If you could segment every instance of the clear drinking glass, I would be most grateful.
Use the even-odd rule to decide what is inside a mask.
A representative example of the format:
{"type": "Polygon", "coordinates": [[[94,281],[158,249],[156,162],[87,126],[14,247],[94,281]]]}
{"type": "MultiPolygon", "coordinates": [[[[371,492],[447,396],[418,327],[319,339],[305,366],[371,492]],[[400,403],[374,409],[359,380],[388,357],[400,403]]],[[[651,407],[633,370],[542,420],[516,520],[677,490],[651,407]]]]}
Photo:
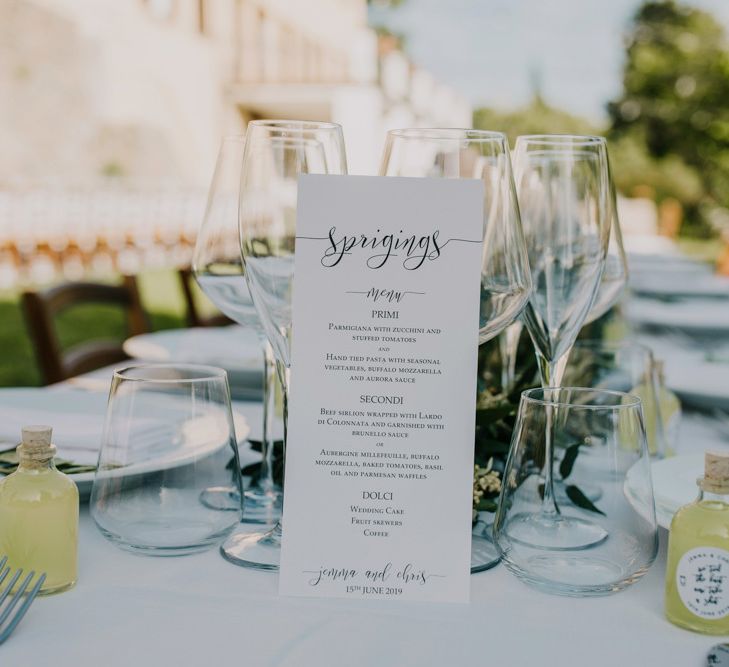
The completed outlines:
{"type": "MultiPolygon", "coordinates": [[[[210,188],[204,217],[198,233],[192,261],[192,269],[200,287],[215,305],[227,316],[241,325],[254,329],[259,335],[262,347],[263,371],[263,417],[261,442],[262,454],[261,468],[257,481],[245,491],[243,522],[273,524],[280,517],[282,489],[273,480],[272,466],[273,454],[273,420],[275,412],[275,361],[272,348],[266,337],[252,301],[244,273],[240,249],[238,212],[241,172],[245,140],[244,136],[226,136],[222,142],[210,188]]],[[[222,497],[208,502],[240,502],[234,498],[226,499],[222,497]]]]}
{"type": "MultiPolygon", "coordinates": [[[[342,127],[333,123],[283,120],[261,120],[249,122],[241,175],[239,209],[240,237],[246,278],[254,304],[276,356],[284,397],[284,430],[286,430],[290,361],[290,341],[292,329],[291,300],[294,272],[298,178],[302,174],[347,174],[342,127]]],[[[237,564],[260,569],[277,570],[280,558],[281,521],[271,531],[259,533],[235,533],[223,546],[223,556],[237,564]]]]}
{"type": "MultiPolygon", "coordinates": [[[[531,280],[512,173],[508,141],[503,133],[489,131],[453,129],[406,129],[392,131],[388,133],[379,174],[385,176],[481,179],[484,184],[483,258],[482,262],[479,342],[483,343],[491,339],[517,318],[527,302],[531,288],[531,280]]],[[[490,526],[483,527],[479,524],[472,538],[472,571],[480,571],[497,564],[499,557],[490,536],[490,526]]]]}
{"type": "MultiPolygon", "coordinates": [[[[604,138],[579,136],[561,137],[557,143],[552,135],[518,137],[515,149],[515,177],[534,288],[523,314],[523,320],[534,345],[543,387],[559,386],[569,352],[594,302],[605,265],[611,222],[611,198],[606,144],[604,138]]],[[[546,423],[543,511],[541,515],[523,514],[521,524],[513,520],[509,527],[516,539],[531,540],[544,547],[581,549],[606,539],[604,529],[591,519],[574,516],[562,516],[554,497],[551,423],[546,423]]]]}
{"type": "Polygon", "coordinates": [[[112,380],[97,470],[93,484],[90,502],[91,515],[104,536],[122,548],[150,555],[179,555],[204,550],[223,540],[239,522],[242,515],[242,493],[239,460],[226,373],[221,369],[209,366],[156,364],[130,367],[115,372],[112,380]],[[238,489],[238,503],[215,508],[203,501],[203,495],[216,489],[231,489],[238,489]]]}
{"type": "Polygon", "coordinates": [[[665,457],[667,446],[660,407],[658,381],[654,356],[651,349],[644,345],[630,341],[577,340],[570,353],[563,377],[563,385],[568,386],[576,386],[619,391],[638,396],[641,400],[649,454],[653,457],[665,457]]]}
{"type": "MultiPolygon", "coordinates": [[[[612,176],[609,175],[610,234],[604,269],[601,278],[596,297],[585,320],[585,324],[589,324],[602,316],[620,300],[628,284],[628,269],[627,258],[624,248],[618,213],[616,192],[612,176]]],[[[609,170],[609,156],[607,160],[609,170]]]]}
{"type": "Polygon", "coordinates": [[[523,393],[506,468],[493,534],[507,568],[525,582],[551,593],[576,596],[603,595],[621,590],[639,579],[654,561],[658,546],[657,528],[648,452],[640,399],[622,392],[566,387],[534,389],[523,393]],[[570,502],[560,506],[560,517],[586,520],[598,525],[608,538],[588,549],[575,550],[558,546],[563,542],[559,533],[566,528],[564,522],[543,523],[543,499],[546,487],[541,471],[549,451],[547,436],[549,432],[561,449],[571,454],[560,465],[567,480],[570,502]],[[599,484],[601,491],[599,499],[592,503],[581,491],[586,484],[599,484]],[[533,539],[525,539],[524,527],[532,524],[537,532],[533,539]],[[546,530],[551,531],[551,546],[542,546],[546,530]],[[534,517],[534,523],[525,522],[525,517],[534,517]],[[516,531],[509,529],[515,524],[520,528],[516,531]]]}
{"type": "Polygon", "coordinates": [[[485,187],[479,343],[490,340],[518,317],[527,302],[531,288],[531,279],[514,184],[508,142],[505,134],[490,131],[461,129],[403,129],[388,132],[379,174],[386,176],[481,179],[485,187]]]}

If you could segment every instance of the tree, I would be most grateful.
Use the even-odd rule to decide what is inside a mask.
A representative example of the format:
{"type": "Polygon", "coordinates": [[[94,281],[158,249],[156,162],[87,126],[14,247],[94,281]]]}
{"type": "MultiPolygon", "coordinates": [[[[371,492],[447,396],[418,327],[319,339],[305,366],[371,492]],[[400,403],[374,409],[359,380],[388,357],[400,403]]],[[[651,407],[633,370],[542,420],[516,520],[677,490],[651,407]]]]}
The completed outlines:
{"type": "Polygon", "coordinates": [[[502,112],[486,107],[475,110],[473,122],[475,128],[501,131],[507,134],[512,146],[517,136],[528,134],[559,133],[586,134],[596,134],[595,128],[587,121],[562,110],[548,106],[539,93],[536,92],[531,103],[527,107],[513,111],[502,112]]]}
{"type": "Polygon", "coordinates": [[[627,35],[622,96],[607,105],[612,124],[610,135],[612,139],[632,140],[645,146],[650,155],[663,164],[671,163],[676,173],[687,167],[695,173],[702,186],[705,204],[729,206],[729,52],[726,35],[722,27],[710,14],[669,0],[644,2],[635,15],[627,35]]]}

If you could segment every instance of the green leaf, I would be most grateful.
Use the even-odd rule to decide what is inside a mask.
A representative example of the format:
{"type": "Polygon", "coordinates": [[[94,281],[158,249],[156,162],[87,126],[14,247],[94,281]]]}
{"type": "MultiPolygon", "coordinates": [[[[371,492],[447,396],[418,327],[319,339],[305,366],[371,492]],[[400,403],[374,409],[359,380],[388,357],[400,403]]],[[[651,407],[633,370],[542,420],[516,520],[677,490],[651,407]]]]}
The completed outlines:
{"type": "Polygon", "coordinates": [[[598,509],[576,485],[566,485],[566,493],[569,499],[577,506],[588,511],[599,514],[606,517],[605,513],[598,509]]]}
{"type": "Polygon", "coordinates": [[[579,448],[582,443],[576,443],[567,447],[563,458],[559,466],[559,471],[562,479],[566,479],[571,474],[575,462],[579,453],[579,448]]]}
{"type": "Polygon", "coordinates": [[[507,402],[479,409],[476,412],[476,421],[477,425],[482,426],[494,423],[501,419],[514,414],[516,410],[516,406],[507,402]]]}
{"type": "Polygon", "coordinates": [[[482,498],[476,507],[478,511],[494,512],[498,509],[498,504],[495,500],[487,499],[482,498]]]}

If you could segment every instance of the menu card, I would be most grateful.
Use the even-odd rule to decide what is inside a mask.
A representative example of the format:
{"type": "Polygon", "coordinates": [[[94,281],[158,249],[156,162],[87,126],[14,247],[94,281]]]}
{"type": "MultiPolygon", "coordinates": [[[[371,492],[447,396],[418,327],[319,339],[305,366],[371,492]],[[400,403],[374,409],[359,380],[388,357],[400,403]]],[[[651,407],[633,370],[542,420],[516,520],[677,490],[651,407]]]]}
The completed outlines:
{"type": "Polygon", "coordinates": [[[299,179],[293,306],[292,362],[280,590],[285,595],[465,602],[469,599],[471,511],[484,190],[481,180],[307,175],[299,179]]]}

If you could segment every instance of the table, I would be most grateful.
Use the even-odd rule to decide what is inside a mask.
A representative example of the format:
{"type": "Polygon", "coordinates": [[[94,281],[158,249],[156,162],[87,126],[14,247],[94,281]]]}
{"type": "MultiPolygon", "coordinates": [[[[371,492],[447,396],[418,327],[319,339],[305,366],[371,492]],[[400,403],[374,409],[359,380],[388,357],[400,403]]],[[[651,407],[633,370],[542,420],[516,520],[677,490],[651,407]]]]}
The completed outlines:
{"type": "MultiPolygon", "coordinates": [[[[239,568],[223,560],[214,549],[204,553],[175,558],[144,557],[122,551],[101,536],[84,506],[80,523],[79,582],[73,590],[37,601],[13,636],[0,649],[0,667],[61,667],[82,665],[206,667],[234,665],[245,667],[409,667],[464,667],[468,665],[541,665],[565,667],[704,666],[706,653],[720,639],[689,633],[673,626],[663,618],[663,586],[667,532],[661,529],[659,557],[644,578],[624,592],[601,598],[562,598],[528,588],[502,566],[471,577],[471,601],[469,605],[290,598],[278,597],[276,574],[239,568]]],[[[237,404],[255,424],[257,404],[237,404]]],[[[94,381],[73,385],[94,389],[94,381]]]]}
{"type": "MultiPolygon", "coordinates": [[[[510,665],[526,664],[611,666],[636,664],[698,666],[717,639],[680,630],[663,619],[663,586],[667,533],[661,529],[661,546],[657,560],[644,578],[626,591],[603,598],[562,598],[528,588],[502,566],[472,576],[470,605],[289,598],[277,596],[277,574],[239,568],[223,560],[216,550],[178,558],[152,558],[125,552],[101,537],[84,505],[80,515],[79,582],[73,590],[37,601],[9,641],[0,650],[0,666],[52,665],[56,667],[103,664],[107,667],[161,665],[189,666],[238,664],[259,667],[389,666],[510,665]]],[[[259,405],[239,403],[238,408],[254,417],[259,405]]]]}
{"type": "Polygon", "coordinates": [[[179,558],[152,558],[127,553],[103,539],[84,507],[80,524],[79,582],[73,591],[38,600],[16,632],[0,650],[0,664],[7,667],[46,665],[57,667],[100,664],[110,667],[233,665],[257,667],[389,666],[544,665],[607,667],[645,665],[699,666],[716,639],[680,630],[664,620],[662,613],[666,533],[662,530],[660,555],[644,579],[622,593],[602,598],[562,598],[535,591],[511,576],[503,566],[472,576],[471,605],[284,598],[277,595],[277,575],[237,567],[223,560],[215,550],[179,558]]]}

